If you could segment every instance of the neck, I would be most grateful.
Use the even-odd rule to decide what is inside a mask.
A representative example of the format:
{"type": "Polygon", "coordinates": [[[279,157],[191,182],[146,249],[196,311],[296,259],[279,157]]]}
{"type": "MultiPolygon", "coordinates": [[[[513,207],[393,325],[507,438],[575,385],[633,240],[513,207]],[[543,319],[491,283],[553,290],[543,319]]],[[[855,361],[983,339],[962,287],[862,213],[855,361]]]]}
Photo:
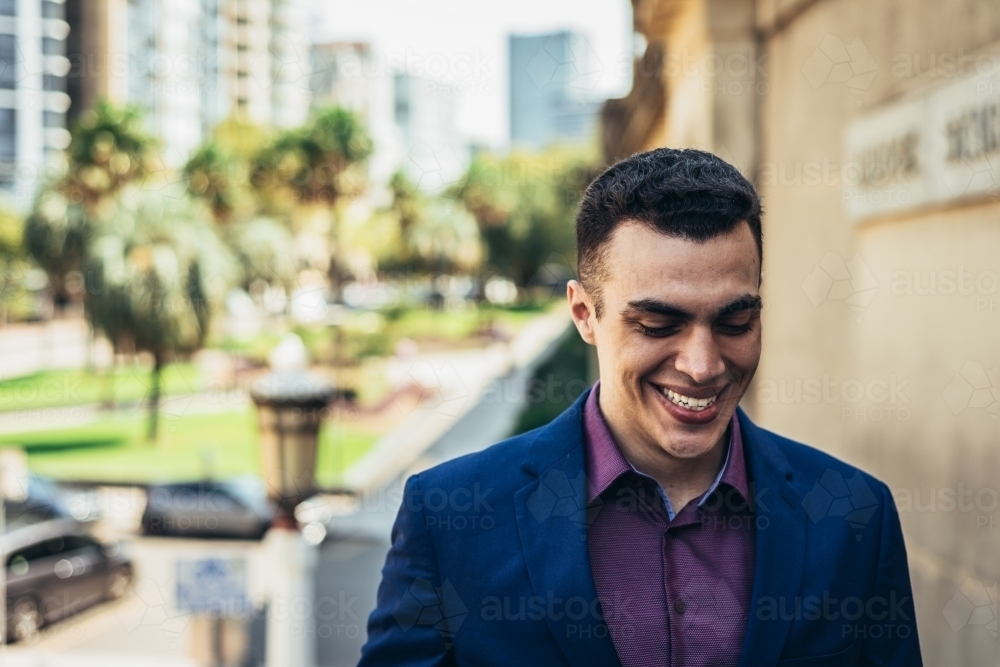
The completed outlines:
{"type": "Polygon", "coordinates": [[[637,470],[657,481],[667,495],[674,510],[678,512],[693,499],[701,497],[711,486],[724,462],[730,436],[729,425],[718,441],[707,451],[696,457],[686,458],[673,455],[658,443],[633,433],[634,420],[610,406],[606,406],[603,393],[598,398],[599,407],[612,436],[626,460],[637,470]]]}

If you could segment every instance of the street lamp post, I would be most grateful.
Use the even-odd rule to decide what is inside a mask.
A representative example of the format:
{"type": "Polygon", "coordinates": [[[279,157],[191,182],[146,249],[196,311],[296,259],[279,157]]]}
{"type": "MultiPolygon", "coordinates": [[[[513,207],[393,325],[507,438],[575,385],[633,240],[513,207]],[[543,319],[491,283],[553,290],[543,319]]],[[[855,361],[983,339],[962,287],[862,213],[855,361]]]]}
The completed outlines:
{"type": "Polygon", "coordinates": [[[263,474],[269,496],[278,506],[274,526],[295,529],[294,507],[315,492],[315,465],[319,431],[324,410],[334,395],[334,388],[324,378],[304,371],[275,371],[258,380],[251,389],[251,397],[257,406],[260,431],[263,474]]]}
{"type": "Polygon", "coordinates": [[[267,620],[266,667],[315,667],[315,645],[313,607],[317,547],[304,539],[298,529],[294,514],[296,505],[315,492],[315,465],[319,431],[324,409],[333,397],[334,389],[325,379],[304,370],[277,370],[260,379],[251,389],[251,397],[257,406],[260,431],[263,472],[269,497],[277,504],[276,516],[264,540],[270,581],[270,606],[267,620]]]}

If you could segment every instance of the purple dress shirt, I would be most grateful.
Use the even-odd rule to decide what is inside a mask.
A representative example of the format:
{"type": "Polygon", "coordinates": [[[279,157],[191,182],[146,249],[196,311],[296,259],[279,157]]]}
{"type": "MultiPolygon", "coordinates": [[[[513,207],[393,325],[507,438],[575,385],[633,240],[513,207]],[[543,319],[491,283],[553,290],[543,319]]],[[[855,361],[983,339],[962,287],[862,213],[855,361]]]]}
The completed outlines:
{"type": "Polygon", "coordinates": [[[588,548],[593,575],[606,624],[623,667],[736,667],[746,628],[755,562],[754,517],[738,420],[734,413],[725,462],[711,488],[700,498],[694,499],[675,513],[658,482],[639,472],[626,460],[611,436],[598,404],[599,380],[584,405],[584,424],[589,503],[601,505],[589,528],[588,548]]]}

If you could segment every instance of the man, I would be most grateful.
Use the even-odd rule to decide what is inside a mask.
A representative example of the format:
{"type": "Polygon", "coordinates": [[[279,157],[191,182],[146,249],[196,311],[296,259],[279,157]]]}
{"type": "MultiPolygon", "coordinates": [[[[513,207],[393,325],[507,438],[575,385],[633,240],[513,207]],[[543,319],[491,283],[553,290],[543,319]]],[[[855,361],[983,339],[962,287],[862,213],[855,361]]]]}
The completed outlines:
{"type": "Polygon", "coordinates": [[[659,149],[627,158],[604,172],[587,189],[577,219],[579,279],[568,284],[569,307],[579,334],[598,351],[600,380],[551,424],[411,477],[406,485],[360,665],[772,666],[921,665],[904,541],[889,489],[878,480],[814,449],[759,428],[737,407],[755,373],[761,353],[761,206],[756,192],[737,170],[711,154],[692,150],[659,149]]]}

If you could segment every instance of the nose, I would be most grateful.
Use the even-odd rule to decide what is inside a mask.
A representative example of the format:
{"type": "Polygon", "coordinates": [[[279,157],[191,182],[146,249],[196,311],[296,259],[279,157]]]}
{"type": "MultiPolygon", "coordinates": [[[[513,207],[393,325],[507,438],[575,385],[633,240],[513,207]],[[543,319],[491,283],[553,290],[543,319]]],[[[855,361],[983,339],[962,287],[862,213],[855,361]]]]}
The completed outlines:
{"type": "Polygon", "coordinates": [[[697,384],[710,384],[726,372],[726,367],[713,333],[711,327],[703,326],[694,326],[689,329],[687,336],[683,339],[680,350],[675,359],[675,368],[689,377],[697,384]]]}

